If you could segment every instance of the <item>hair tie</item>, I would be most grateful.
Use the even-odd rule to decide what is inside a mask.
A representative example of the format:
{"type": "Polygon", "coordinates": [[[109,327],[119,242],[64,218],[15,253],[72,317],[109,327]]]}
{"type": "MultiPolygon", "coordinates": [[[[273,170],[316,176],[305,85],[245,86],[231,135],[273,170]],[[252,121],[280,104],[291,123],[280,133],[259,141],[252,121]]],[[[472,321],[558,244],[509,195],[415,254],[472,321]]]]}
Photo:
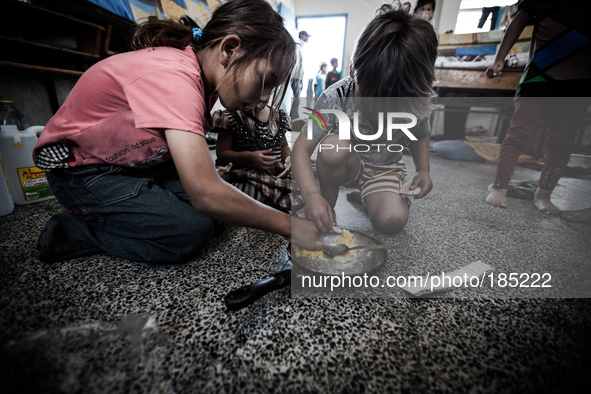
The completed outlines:
{"type": "Polygon", "coordinates": [[[193,35],[193,40],[196,40],[198,35],[200,41],[201,37],[202,39],[203,34],[203,30],[200,28],[194,28],[192,29],[193,35]]]}

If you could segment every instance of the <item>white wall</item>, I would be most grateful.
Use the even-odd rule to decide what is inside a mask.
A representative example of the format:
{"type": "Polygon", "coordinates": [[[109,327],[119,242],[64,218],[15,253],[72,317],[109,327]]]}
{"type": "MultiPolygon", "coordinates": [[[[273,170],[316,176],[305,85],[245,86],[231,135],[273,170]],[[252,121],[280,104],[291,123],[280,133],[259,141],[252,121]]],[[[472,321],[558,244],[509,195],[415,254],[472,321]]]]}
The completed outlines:
{"type": "Polygon", "coordinates": [[[439,8],[440,15],[436,26],[438,26],[439,34],[442,34],[450,30],[455,30],[455,28],[458,12],[459,14],[461,0],[446,0],[442,1],[437,1],[437,8],[439,8]],[[439,3],[442,3],[440,8],[439,3]]]}
{"type": "Polygon", "coordinates": [[[295,13],[294,6],[295,8],[294,3],[298,2],[296,1],[298,0],[265,0],[271,5],[272,5],[275,10],[278,10],[280,2],[281,3],[282,3],[293,12],[295,13]]]}

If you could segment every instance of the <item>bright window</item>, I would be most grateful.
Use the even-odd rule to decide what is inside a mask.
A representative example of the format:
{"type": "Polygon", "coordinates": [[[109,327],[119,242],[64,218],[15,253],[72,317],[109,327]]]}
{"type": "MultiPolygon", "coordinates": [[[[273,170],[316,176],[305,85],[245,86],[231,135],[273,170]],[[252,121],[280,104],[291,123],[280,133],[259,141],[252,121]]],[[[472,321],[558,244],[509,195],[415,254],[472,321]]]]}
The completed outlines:
{"type": "Polygon", "coordinates": [[[482,28],[477,28],[482,15],[482,9],[485,7],[496,7],[494,6],[504,7],[516,4],[517,0],[462,0],[454,32],[455,34],[459,34],[490,31],[490,28],[492,13],[488,15],[488,17],[482,28]]]}

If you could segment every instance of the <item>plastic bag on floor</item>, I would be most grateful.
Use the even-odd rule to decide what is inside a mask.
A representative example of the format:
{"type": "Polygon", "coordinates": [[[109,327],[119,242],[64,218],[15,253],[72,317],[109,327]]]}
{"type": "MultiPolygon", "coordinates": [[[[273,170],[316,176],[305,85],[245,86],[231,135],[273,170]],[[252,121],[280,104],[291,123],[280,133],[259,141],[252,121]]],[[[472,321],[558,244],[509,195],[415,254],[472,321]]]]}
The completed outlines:
{"type": "Polygon", "coordinates": [[[0,391],[7,393],[18,392],[46,393],[50,392],[73,393],[174,393],[170,380],[165,371],[165,340],[154,317],[146,315],[131,315],[118,322],[100,322],[39,331],[20,340],[2,340],[0,347],[0,391]]]}
{"type": "MultiPolygon", "coordinates": [[[[533,200],[535,192],[537,188],[538,181],[532,181],[534,180],[526,181],[517,181],[512,180],[510,182],[507,194],[507,197],[510,197],[527,200],[533,200]]],[[[493,189],[493,182],[487,188],[488,192],[491,192],[493,189]]]]}

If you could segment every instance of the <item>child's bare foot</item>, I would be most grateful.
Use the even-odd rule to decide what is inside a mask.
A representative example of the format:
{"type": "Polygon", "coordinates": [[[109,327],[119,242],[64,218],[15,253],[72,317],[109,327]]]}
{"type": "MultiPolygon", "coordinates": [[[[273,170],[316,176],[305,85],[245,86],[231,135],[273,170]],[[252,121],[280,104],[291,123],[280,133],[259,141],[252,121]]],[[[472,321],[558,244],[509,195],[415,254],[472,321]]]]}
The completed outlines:
{"type": "Polygon", "coordinates": [[[584,223],[591,223],[591,207],[586,209],[569,211],[563,211],[560,213],[560,217],[565,220],[573,222],[584,223]]]}
{"type": "Polygon", "coordinates": [[[299,210],[295,213],[295,215],[296,217],[304,220],[306,219],[305,210],[303,209],[299,210]]]}
{"type": "Polygon", "coordinates": [[[550,200],[550,196],[552,192],[551,190],[547,190],[538,188],[534,195],[534,205],[541,211],[548,214],[556,215],[560,214],[561,210],[553,204],[550,200]]]}
{"type": "Polygon", "coordinates": [[[359,190],[354,190],[356,191],[349,192],[346,196],[348,201],[352,203],[357,203],[362,204],[361,193],[359,190]]]}
{"type": "Polygon", "coordinates": [[[305,204],[302,198],[298,195],[297,197],[293,197],[293,201],[291,209],[291,215],[304,220],[306,219],[305,212],[305,204]]]}
{"type": "Polygon", "coordinates": [[[507,207],[507,201],[506,196],[508,189],[493,189],[489,194],[486,199],[486,202],[491,205],[498,207],[505,208],[507,207]]]}

